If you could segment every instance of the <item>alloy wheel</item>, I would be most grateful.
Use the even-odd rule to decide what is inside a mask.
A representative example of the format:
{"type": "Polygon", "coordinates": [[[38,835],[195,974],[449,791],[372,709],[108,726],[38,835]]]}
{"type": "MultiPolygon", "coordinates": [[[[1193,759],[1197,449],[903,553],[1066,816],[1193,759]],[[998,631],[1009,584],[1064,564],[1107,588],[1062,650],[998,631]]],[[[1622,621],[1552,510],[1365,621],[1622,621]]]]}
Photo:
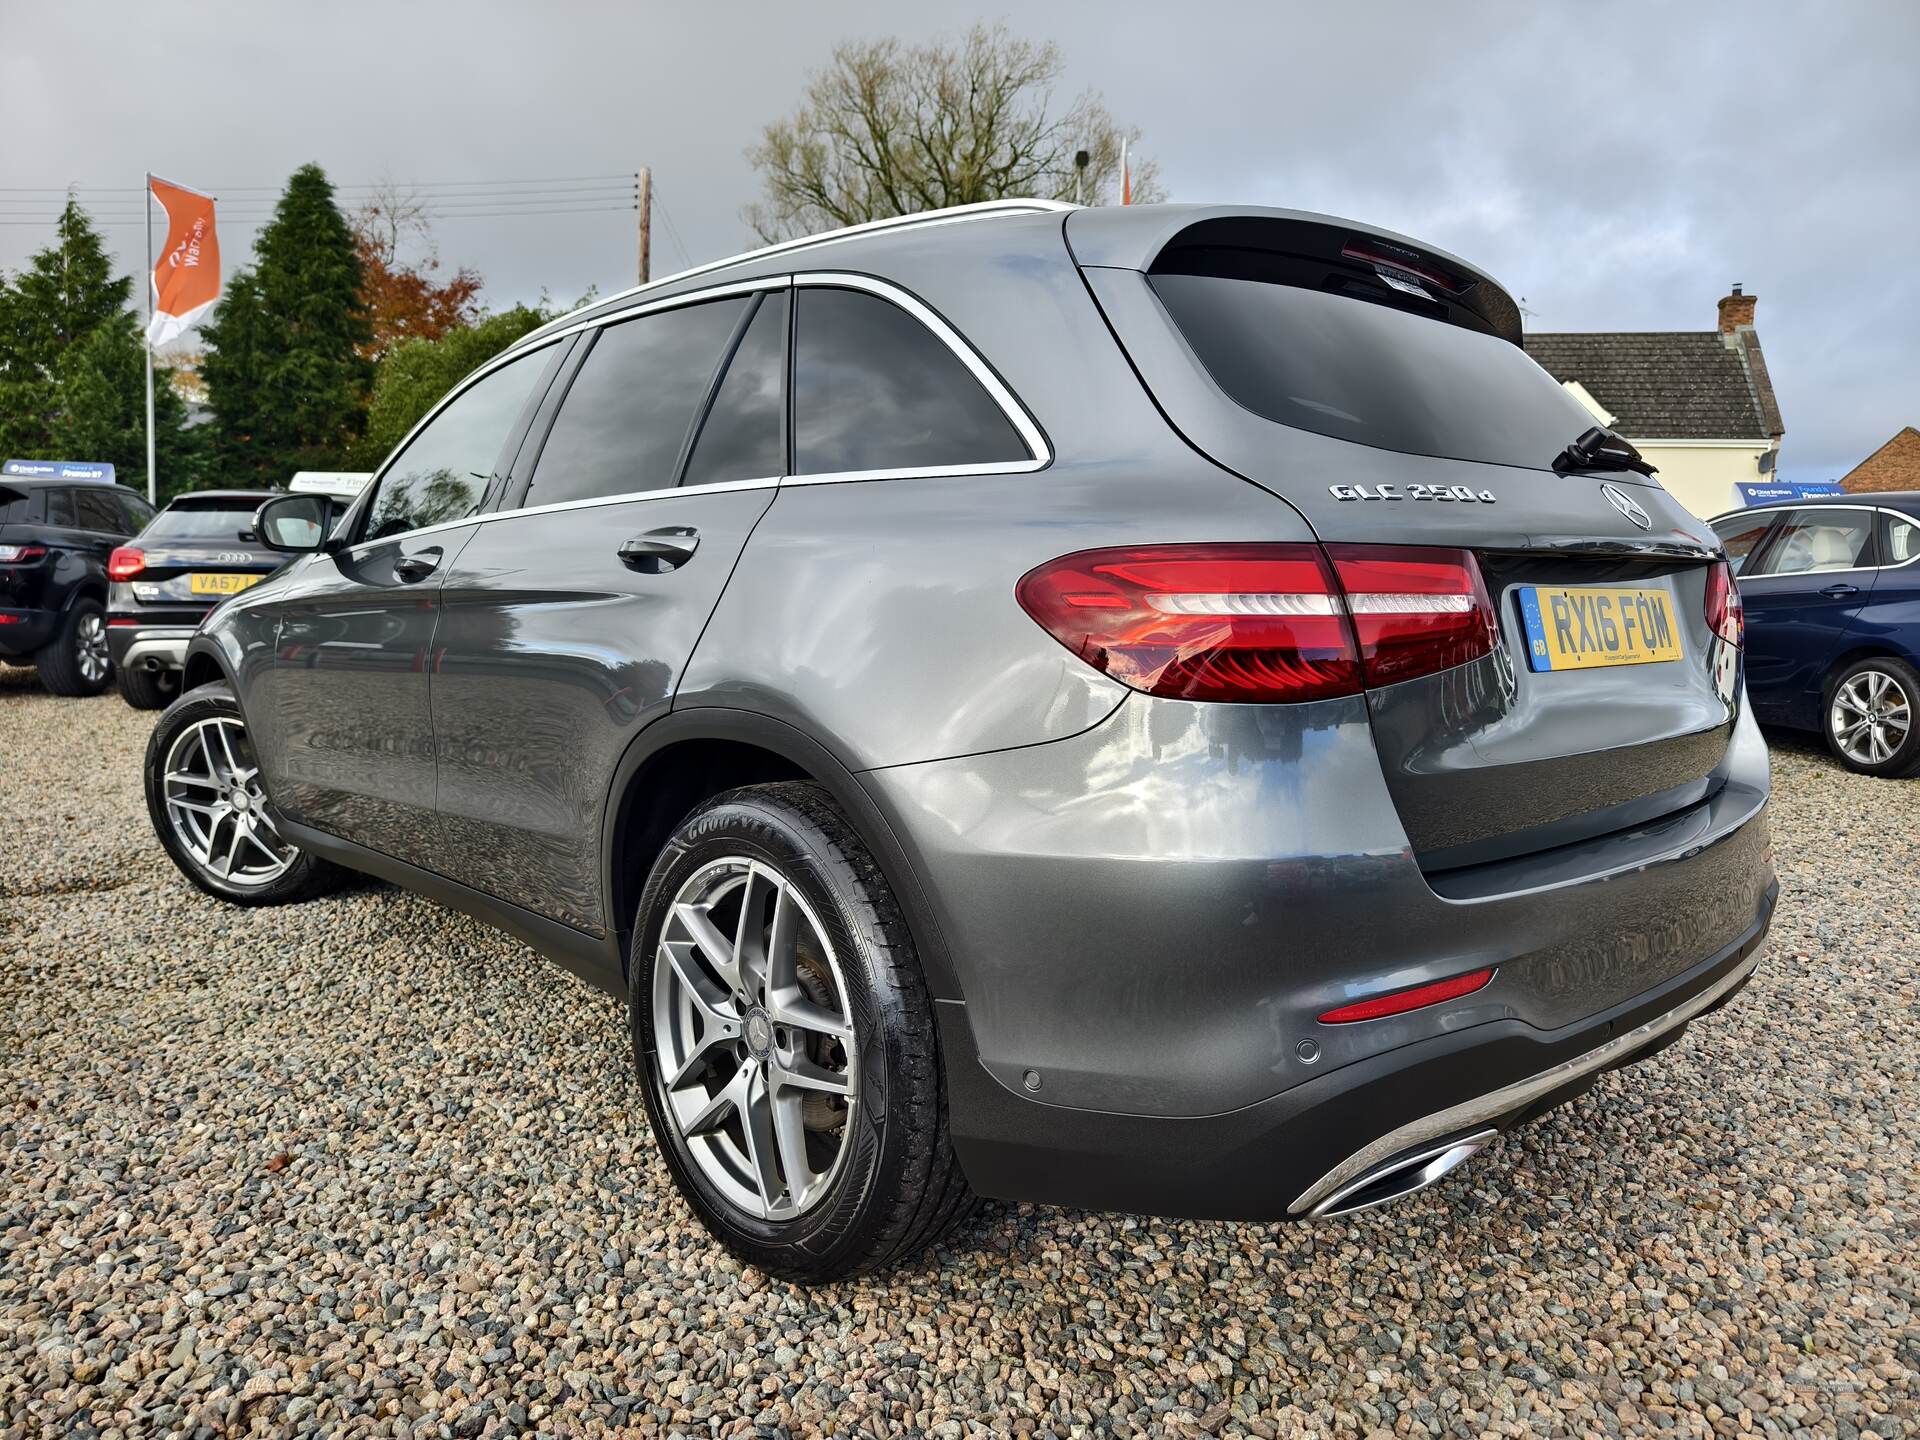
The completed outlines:
{"type": "Polygon", "coordinates": [[[827,1193],[845,1158],[851,1117],[858,1102],[857,1055],[843,972],[816,914],[791,882],[764,861],[731,856],[701,867],[677,891],[663,925],[653,969],[652,1000],[658,1084],[668,1113],[704,1178],[736,1207],[760,1220],[785,1221],[806,1213],[827,1193]]]}
{"type": "Polygon", "coordinates": [[[79,617],[76,630],[77,663],[82,678],[89,684],[97,684],[106,677],[111,662],[104,618],[98,613],[89,612],[79,617]]]}
{"type": "Polygon", "coordinates": [[[1886,672],[1870,669],[1851,675],[1836,691],[1830,708],[1829,727],[1838,748],[1855,763],[1871,766],[1887,763],[1905,744],[1912,725],[1912,701],[1897,678],[1886,672]]]}
{"type": "Polygon", "coordinates": [[[298,855],[296,849],[280,837],[265,809],[258,767],[244,727],[237,718],[215,716],[185,728],[168,749],[162,773],[162,799],[175,836],[191,858],[209,874],[230,885],[256,888],[282,876],[298,855]]]}

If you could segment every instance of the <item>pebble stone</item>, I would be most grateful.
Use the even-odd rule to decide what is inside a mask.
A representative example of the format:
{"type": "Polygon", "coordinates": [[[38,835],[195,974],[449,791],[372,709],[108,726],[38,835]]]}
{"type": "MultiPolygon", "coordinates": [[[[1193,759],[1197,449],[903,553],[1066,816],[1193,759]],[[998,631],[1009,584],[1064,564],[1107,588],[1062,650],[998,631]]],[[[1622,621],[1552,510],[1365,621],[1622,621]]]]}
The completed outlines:
{"type": "Polygon", "coordinates": [[[247,911],[213,903],[179,878],[152,841],[137,776],[150,718],[117,699],[53,700],[24,671],[0,676],[0,1437],[300,1435],[454,1436],[1203,1435],[1258,1436],[1901,1436],[1920,1428],[1919,985],[1920,785],[1856,778],[1802,742],[1777,745],[1774,832],[1785,895],[1768,957],[1747,993],[1671,1049],[1495,1146],[1430,1192],[1349,1220],[1287,1225],[1192,1223],[993,1204],[925,1260],[893,1274],[809,1292],[743,1268],[710,1243],[670,1185],[639,1105],[621,1008],[508,938],[423,900],[370,882],[309,906],[247,911]]]}

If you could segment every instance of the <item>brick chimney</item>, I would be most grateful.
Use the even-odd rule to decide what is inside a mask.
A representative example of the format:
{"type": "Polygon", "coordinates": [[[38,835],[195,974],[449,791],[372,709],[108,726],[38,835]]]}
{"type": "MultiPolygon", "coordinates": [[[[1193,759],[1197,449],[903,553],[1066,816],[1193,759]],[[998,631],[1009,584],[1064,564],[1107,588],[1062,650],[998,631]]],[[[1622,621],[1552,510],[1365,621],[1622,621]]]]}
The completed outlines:
{"type": "Polygon", "coordinates": [[[1737,329],[1752,329],[1754,325],[1757,297],[1743,294],[1741,283],[1733,283],[1731,293],[1718,301],[1719,332],[1724,335],[1733,335],[1737,329]]]}

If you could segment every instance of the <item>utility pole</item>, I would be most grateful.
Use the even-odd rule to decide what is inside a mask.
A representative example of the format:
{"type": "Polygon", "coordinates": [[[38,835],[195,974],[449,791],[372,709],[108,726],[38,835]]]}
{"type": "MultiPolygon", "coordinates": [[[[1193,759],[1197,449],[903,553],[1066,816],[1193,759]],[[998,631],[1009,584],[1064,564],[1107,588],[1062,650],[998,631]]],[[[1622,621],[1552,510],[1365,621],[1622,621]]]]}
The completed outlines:
{"type": "Polygon", "coordinates": [[[637,172],[636,183],[638,218],[638,276],[640,285],[650,282],[650,220],[651,174],[650,167],[642,166],[637,172]]]}

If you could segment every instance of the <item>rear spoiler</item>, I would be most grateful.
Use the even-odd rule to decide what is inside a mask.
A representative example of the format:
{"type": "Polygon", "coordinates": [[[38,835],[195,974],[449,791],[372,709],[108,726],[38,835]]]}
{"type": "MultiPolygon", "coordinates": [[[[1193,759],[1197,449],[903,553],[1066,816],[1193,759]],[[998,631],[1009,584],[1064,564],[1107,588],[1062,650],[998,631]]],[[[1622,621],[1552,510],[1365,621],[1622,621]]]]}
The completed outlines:
{"type": "Polygon", "coordinates": [[[1187,205],[1103,207],[1071,211],[1065,224],[1069,248],[1079,266],[1167,272],[1242,274],[1252,278],[1263,264],[1324,266],[1327,272],[1406,297],[1409,308],[1428,308],[1439,318],[1485,330],[1517,346],[1523,342],[1520,307],[1496,280],[1462,259],[1405,236],[1332,216],[1276,209],[1187,205]]]}

